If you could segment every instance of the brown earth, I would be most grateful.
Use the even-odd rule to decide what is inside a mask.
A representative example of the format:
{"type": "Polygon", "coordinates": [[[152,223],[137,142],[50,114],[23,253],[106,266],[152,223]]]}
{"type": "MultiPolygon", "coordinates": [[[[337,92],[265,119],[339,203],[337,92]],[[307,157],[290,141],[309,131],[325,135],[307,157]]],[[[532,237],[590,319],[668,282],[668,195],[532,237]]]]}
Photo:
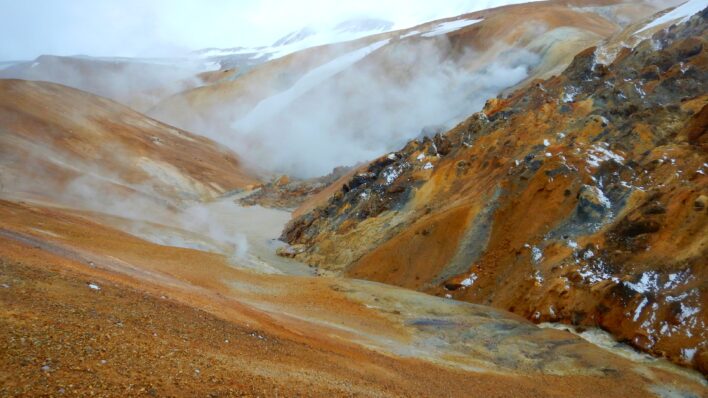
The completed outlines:
{"type": "Polygon", "coordinates": [[[421,311],[432,298],[438,315],[459,308],[441,300],[380,285],[364,285],[340,279],[267,276],[240,271],[228,265],[221,256],[191,250],[155,245],[56,209],[0,201],[0,318],[1,394],[9,396],[64,395],[145,396],[357,396],[468,396],[472,391],[486,396],[641,396],[667,388],[698,395],[705,393],[703,385],[673,370],[645,364],[635,364],[593,346],[565,332],[537,329],[518,318],[482,307],[463,310],[479,314],[479,325],[463,327],[466,331],[502,325],[511,345],[500,339],[490,351],[481,344],[476,350],[478,359],[490,357],[491,362],[476,362],[473,354],[458,352],[462,356],[392,355],[393,346],[413,344],[426,326],[396,320],[411,311],[421,311]],[[517,363],[510,347],[524,347],[526,358],[517,363]],[[476,363],[475,370],[465,370],[464,363],[476,363]],[[398,310],[386,309],[389,299],[398,310]],[[376,295],[373,299],[360,296],[366,292],[376,295]],[[413,296],[415,304],[405,304],[413,296]]]}
{"type": "MultiPolygon", "coordinates": [[[[583,327],[599,326],[638,348],[707,373],[706,299],[708,226],[706,209],[708,160],[704,143],[708,72],[705,11],[689,24],[663,31],[634,47],[618,51],[608,65],[599,63],[614,41],[582,51],[562,74],[488,101],[485,109],[445,134],[408,143],[402,150],[373,161],[319,207],[294,219],[282,237],[294,246],[288,253],[310,264],[350,275],[506,309],[537,322],[563,322],[583,327]]],[[[623,31],[616,39],[624,42],[629,35],[623,31]]],[[[637,31],[637,24],[627,28],[627,32],[637,31]]]]}

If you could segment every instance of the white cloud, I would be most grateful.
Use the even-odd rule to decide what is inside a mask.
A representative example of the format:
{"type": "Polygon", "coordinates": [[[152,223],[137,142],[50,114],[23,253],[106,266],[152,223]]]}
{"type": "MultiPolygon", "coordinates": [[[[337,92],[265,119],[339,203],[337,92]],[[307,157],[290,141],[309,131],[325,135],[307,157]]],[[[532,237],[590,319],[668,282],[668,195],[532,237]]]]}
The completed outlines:
{"type": "Polygon", "coordinates": [[[275,0],[248,1],[244,0],[101,0],[0,0],[0,60],[31,59],[42,54],[70,55],[81,54],[100,56],[166,56],[206,47],[225,47],[267,45],[288,33],[304,26],[318,27],[335,24],[352,17],[377,17],[395,22],[398,29],[431,20],[506,4],[523,2],[527,0],[454,0],[439,2],[424,0],[344,0],[335,2],[327,0],[301,0],[297,1],[275,0]]]}

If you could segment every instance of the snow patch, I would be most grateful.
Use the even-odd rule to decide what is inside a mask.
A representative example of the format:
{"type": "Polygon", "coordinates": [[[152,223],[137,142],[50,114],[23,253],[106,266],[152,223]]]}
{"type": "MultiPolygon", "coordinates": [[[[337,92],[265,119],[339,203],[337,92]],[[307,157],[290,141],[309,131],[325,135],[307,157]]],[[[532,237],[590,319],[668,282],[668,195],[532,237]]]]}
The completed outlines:
{"type": "Polygon", "coordinates": [[[370,54],[389,43],[390,39],[386,39],[372,44],[348,53],[313,69],[308,72],[303,76],[290,88],[273,96],[269,97],[258,103],[255,108],[244,117],[235,122],[232,127],[240,130],[251,131],[257,130],[258,125],[266,121],[271,120],[274,115],[282,111],[294,101],[309,91],[318,86],[325,81],[341,72],[370,54]]]}
{"type": "Polygon", "coordinates": [[[602,190],[595,186],[587,185],[585,186],[592,191],[600,204],[606,208],[610,209],[611,207],[611,203],[602,190]]]}
{"type": "Polygon", "coordinates": [[[688,362],[692,362],[693,359],[697,351],[697,348],[688,348],[680,350],[684,359],[688,362]]]}
{"type": "Polygon", "coordinates": [[[531,249],[532,259],[535,263],[539,263],[543,258],[543,253],[541,249],[536,246],[532,246],[531,249]]]}
{"type": "Polygon", "coordinates": [[[568,86],[570,87],[566,87],[562,100],[565,103],[573,103],[576,97],[579,93],[579,89],[577,87],[573,86],[568,86]]]}
{"type": "Polygon", "coordinates": [[[689,306],[682,302],[680,303],[681,313],[679,316],[679,320],[684,323],[689,318],[699,313],[701,308],[689,306]]]}
{"type": "Polygon", "coordinates": [[[658,291],[660,286],[659,279],[659,275],[654,271],[648,271],[643,273],[642,273],[640,278],[636,283],[628,282],[623,282],[625,286],[626,286],[639,293],[645,294],[648,293],[653,293],[658,291]]]}
{"type": "Polygon", "coordinates": [[[421,32],[417,30],[414,30],[400,36],[400,39],[402,39],[417,35],[419,35],[421,32]]]}
{"type": "Polygon", "coordinates": [[[648,303],[648,299],[644,296],[642,300],[639,304],[635,310],[634,316],[633,319],[634,322],[637,322],[644,308],[648,303]]]}
{"type": "Polygon", "coordinates": [[[472,286],[477,279],[479,277],[474,273],[469,276],[466,279],[462,280],[460,284],[465,287],[469,287],[472,286]]]}
{"type": "Polygon", "coordinates": [[[544,279],[540,271],[539,270],[535,270],[533,274],[534,279],[538,284],[542,284],[544,281],[544,279]]]}
{"type": "Polygon", "coordinates": [[[587,153],[587,163],[594,167],[598,167],[601,163],[606,161],[613,160],[621,164],[623,164],[625,160],[622,156],[607,149],[599,145],[594,145],[587,153]]]}
{"type": "Polygon", "coordinates": [[[398,168],[392,167],[388,167],[390,168],[385,169],[383,173],[383,176],[385,181],[387,185],[389,185],[393,182],[400,176],[401,170],[398,168]]]}
{"type": "Polygon", "coordinates": [[[478,23],[482,21],[482,19],[477,19],[475,20],[460,20],[445,22],[441,23],[437,25],[430,31],[423,34],[422,33],[422,37],[428,38],[437,36],[453,32],[471,25],[478,23]]]}
{"type": "Polygon", "coordinates": [[[675,23],[683,23],[689,20],[691,16],[701,11],[708,6],[708,2],[705,0],[690,0],[668,13],[656,19],[634,33],[640,33],[646,30],[674,21],[679,20],[675,23]]]}

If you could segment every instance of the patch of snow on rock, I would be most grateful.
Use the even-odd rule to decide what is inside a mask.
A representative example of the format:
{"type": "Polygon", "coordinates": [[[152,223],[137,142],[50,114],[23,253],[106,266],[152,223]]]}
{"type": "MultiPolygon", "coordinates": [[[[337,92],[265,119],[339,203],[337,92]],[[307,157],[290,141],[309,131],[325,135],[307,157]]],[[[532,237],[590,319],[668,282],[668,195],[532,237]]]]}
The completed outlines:
{"type": "Polygon", "coordinates": [[[531,249],[532,259],[535,263],[539,263],[542,259],[543,257],[543,253],[541,249],[536,246],[532,246],[531,249]]]}
{"type": "Polygon", "coordinates": [[[423,34],[422,33],[422,37],[428,38],[437,36],[453,32],[471,25],[478,23],[482,21],[482,19],[477,19],[475,20],[458,20],[446,22],[441,23],[437,25],[430,31],[423,34]]]}
{"type": "Polygon", "coordinates": [[[633,319],[634,322],[637,322],[644,308],[648,303],[648,299],[644,296],[641,302],[640,302],[635,311],[633,319]]]}
{"type": "Polygon", "coordinates": [[[643,273],[642,273],[640,278],[636,283],[628,282],[623,282],[625,286],[626,286],[639,293],[653,293],[658,291],[660,286],[659,279],[659,275],[654,271],[648,271],[643,273]]]}
{"type": "Polygon", "coordinates": [[[613,160],[623,165],[625,158],[599,145],[594,145],[587,153],[587,163],[594,167],[598,167],[601,163],[606,161],[613,160]]]}
{"type": "Polygon", "coordinates": [[[471,275],[466,278],[467,279],[462,280],[460,284],[465,287],[469,287],[473,285],[473,283],[477,280],[478,276],[475,274],[471,274],[471,275]]]}
{"type": "Polygon", "coordinates": [[[244,117],[236,121],[232,126],[237,129],[242,129],[246,131],[257,131],[256,127],[266,121],[271,120],[273,115],[279,113],[291,103],[306,93],[337,74],[364,58],[371,53],[388,44],[391,39],[386,39],[358,49],[338,57],[326,63],[311,70],[304,75],[292,86],[289,89],[267,98],[257,104],[255,108],[244,117]]]}
{"type": "Polygon", "coordinates": [[[385,169],[383,173],[384,179],[387,185],[389,185],[396,180],[399,176],[401,172],[401,170],[397,168],[393,167],[388,167],[390,168],[385,169]]]}
{"type": "Polygon", "coordinates": [[[678,20],[676,23],[683,23],[689,20],[691,16],[703,10],[708,4],[707,0],[690,0],[668,13],[654,20],[635,33],[640,33],[644,31],[666,23],[678,20]]]}

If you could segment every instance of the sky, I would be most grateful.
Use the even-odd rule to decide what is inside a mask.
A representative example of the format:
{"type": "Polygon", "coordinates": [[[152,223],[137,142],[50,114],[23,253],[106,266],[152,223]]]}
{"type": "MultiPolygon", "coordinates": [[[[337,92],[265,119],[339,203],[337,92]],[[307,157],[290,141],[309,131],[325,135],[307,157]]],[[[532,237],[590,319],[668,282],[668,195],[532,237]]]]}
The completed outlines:
{"type": "Polygon", "coordinates": [[[385,19],[394,22],[396,28],[409,27],[423,22],[502,5],[529,1],[527,0],[308,0],[102,0],[0,0],[0,61],[33,59],[42,54],[141,57],[156,57],[180,55],[196,49],[268,45],[285,35],[306,26],[322,29],[351,18],[370,17],[385,19]]]}

